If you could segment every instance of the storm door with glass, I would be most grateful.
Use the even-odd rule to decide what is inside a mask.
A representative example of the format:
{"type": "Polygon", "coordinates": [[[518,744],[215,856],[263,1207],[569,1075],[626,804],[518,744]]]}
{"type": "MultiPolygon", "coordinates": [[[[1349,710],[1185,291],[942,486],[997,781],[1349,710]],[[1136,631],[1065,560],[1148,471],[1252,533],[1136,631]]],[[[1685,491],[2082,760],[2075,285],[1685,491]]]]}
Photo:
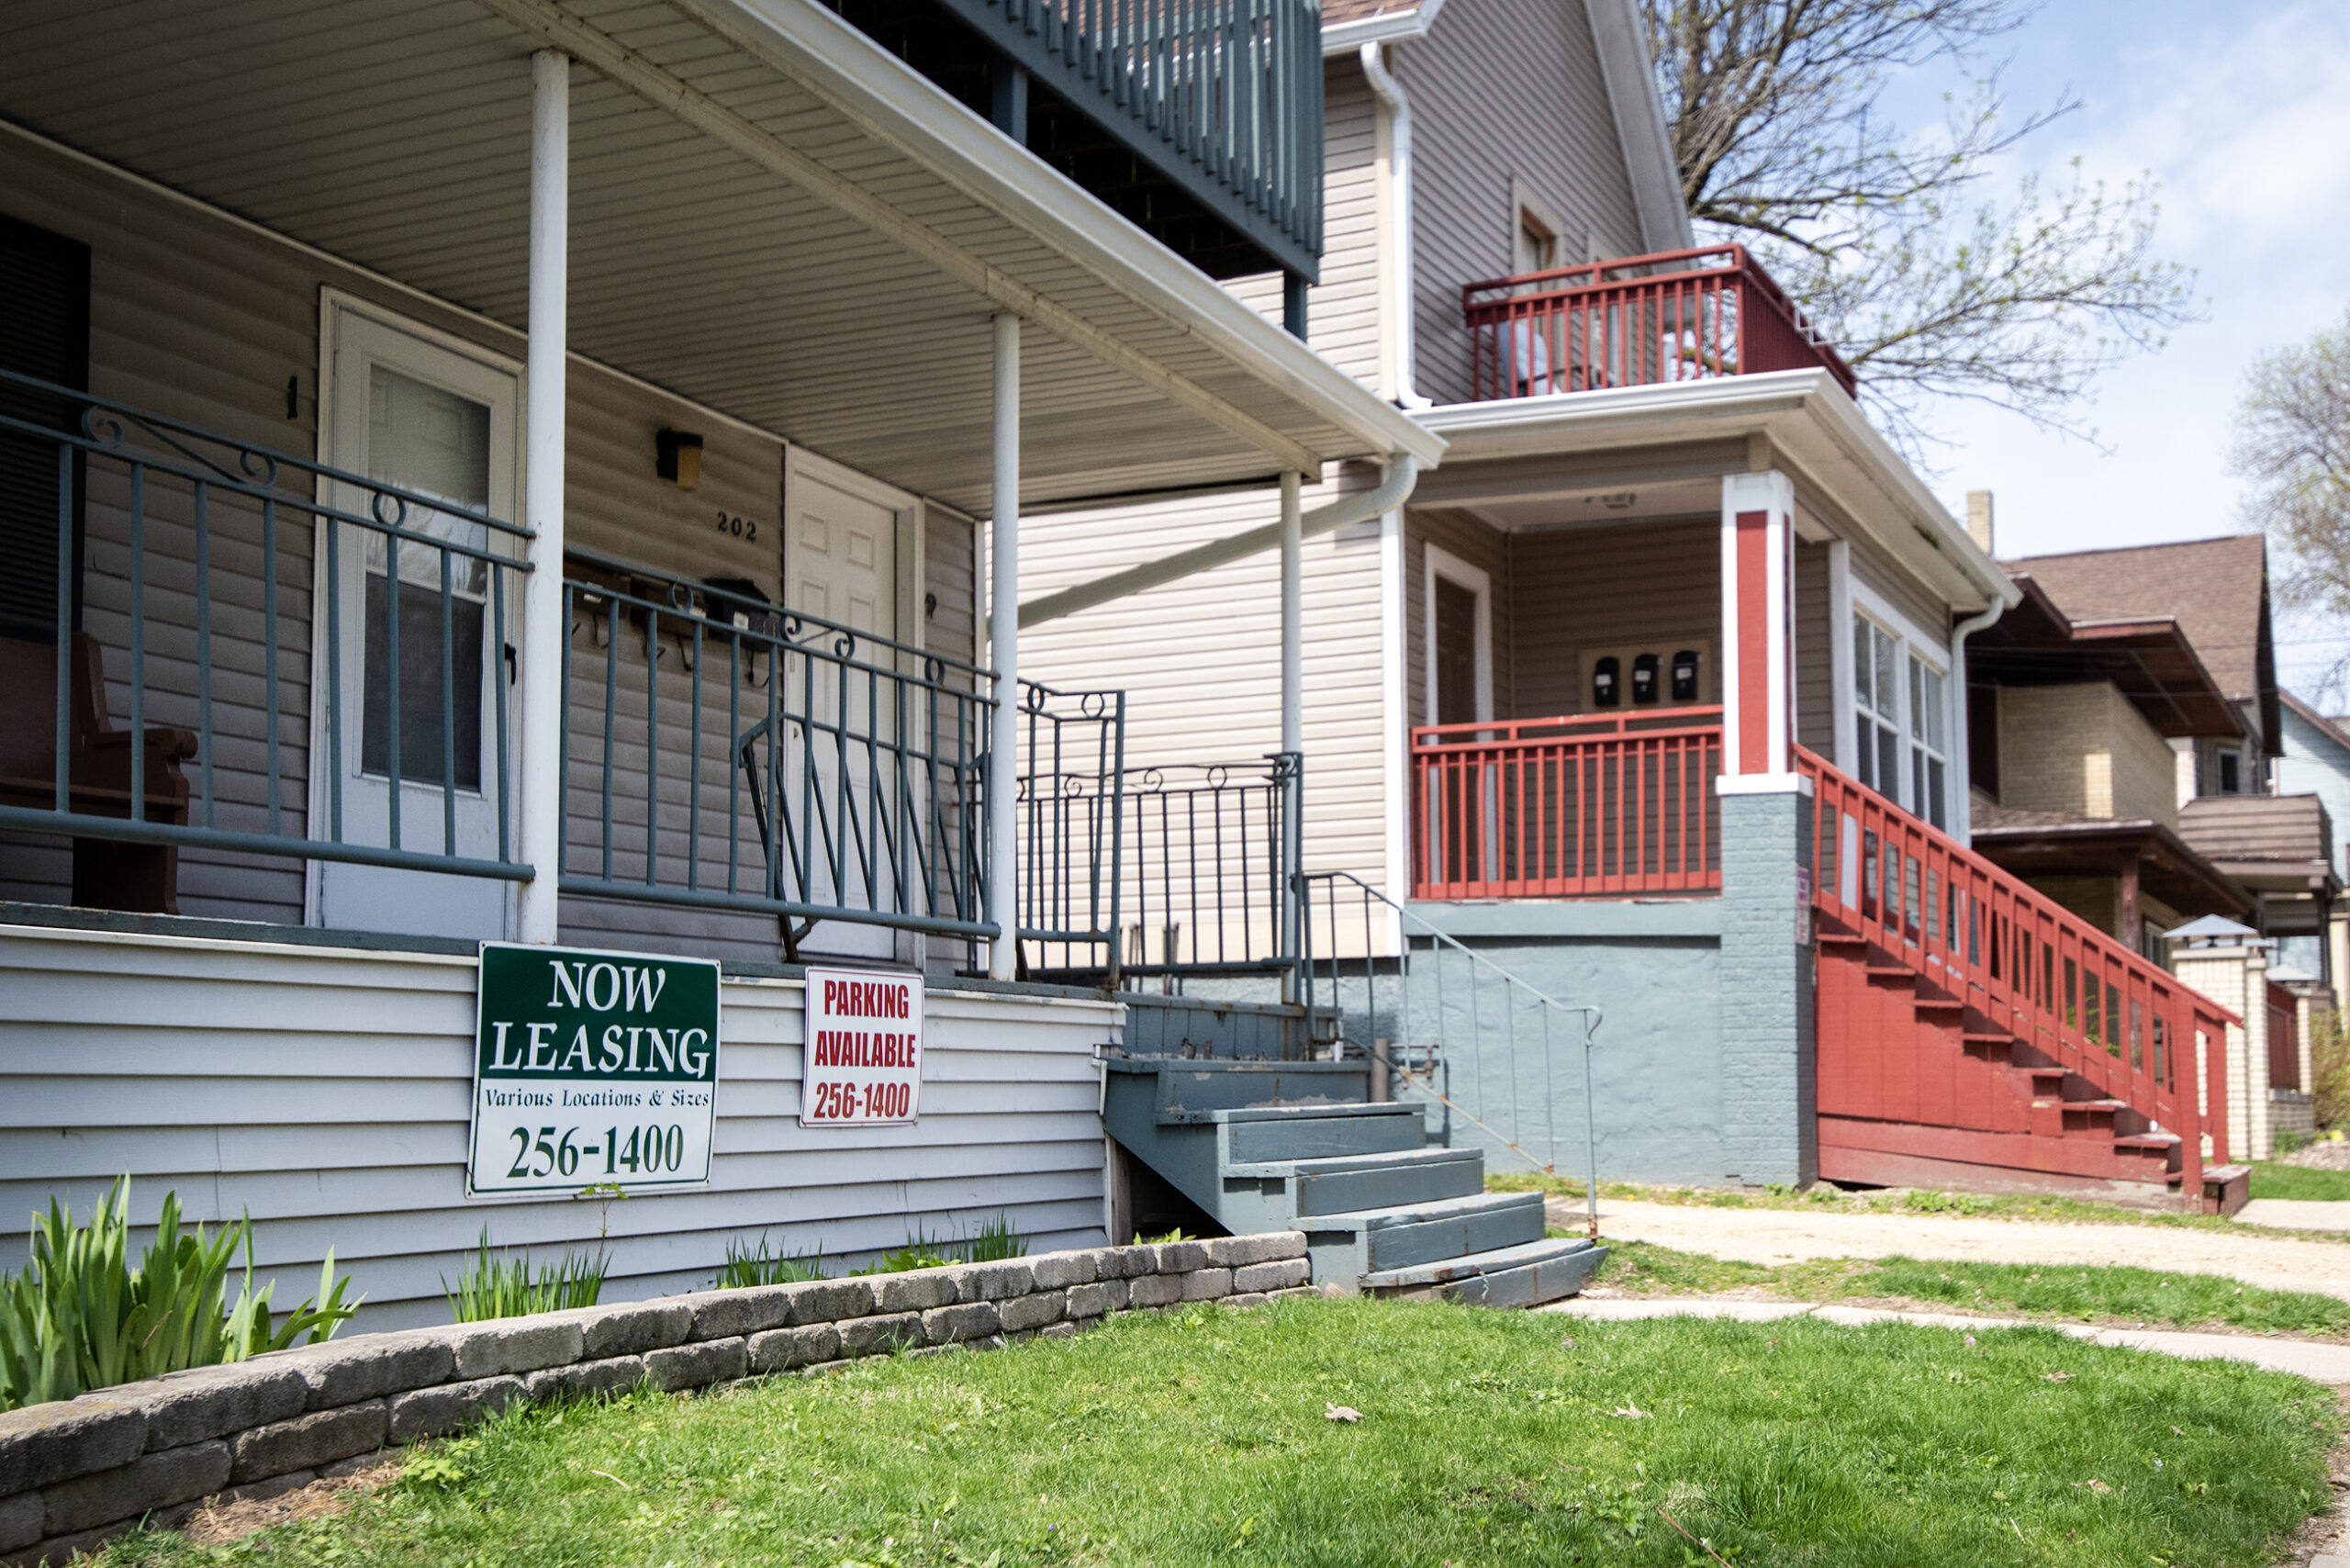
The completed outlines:
{"type": "MultiPolygon", "coordinates": [[[[336,689],[336,704],[317,703],[313,807],[325,829],[339,813],[343,841],[430,855],[492,861],[499,852],[498,694],[493,682],[506,681],[508,733],[520,731],[518,673],[502,647],[520,646],[518,579],[493,584],[487,561],[341,521],[318,545],[321,588],[334,595],[332,664],[325,657],[330,619],[321,607],[317,680],[336,689]]],[[[336,484],[336,502],[346,514],[396,521],[408,534],[510,556],[510,541],[464,513],[518,519],[516,465],[520,377],[512,367],[455,348],[344,304],[330,308],[321,442],[325,463],[420,498],[404,506],[353,485],[336,484]]],[[[514,885],[502,879],[416,868],[318,862],[312,875],[312,922],[342,928],[477,938],[507,935],[514,885]]]]}

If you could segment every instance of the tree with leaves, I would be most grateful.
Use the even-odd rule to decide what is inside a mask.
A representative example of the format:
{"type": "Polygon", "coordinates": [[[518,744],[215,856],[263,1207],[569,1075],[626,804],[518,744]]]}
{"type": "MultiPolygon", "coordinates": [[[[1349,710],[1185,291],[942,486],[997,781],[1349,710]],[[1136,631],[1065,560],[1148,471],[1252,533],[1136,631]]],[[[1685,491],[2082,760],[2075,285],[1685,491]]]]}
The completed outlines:
{"type": "Polygon", "coordinates": [[[2264,353],[2250,366],[2238,412],[2231,467],[2254,487],[2246,503],[2250,520],[2265,529],[2287,562],[2281,592],[2288,605],[2350,617],[2350,311],[2338,325],[2321,330],[2304,342],[2264,353]]]}
{"type": "Polygon", "coordinates": [[[1748,244],[1854,369],[1893,434],[1914,452],[1933,438],[1922,414],[1933,398],[1975,398],[2009,409],[2043,426],[2087,434],[2076,410],[2090,381],[2130,352],[2158,347],[2168,329],[2196,317],[2191,274],[2154,256],[2154,185],[2143,179],[2112,190],[2073,169],[2054,186],[2027,174],[2005,200],[1988,195],[1997,164],[2023,140],[2077,106],[2068,98],[2011,121],[1997,69],[1983,70],[1985,54],[2031,19],[2037,0],[1640,0],[1684,200],[1704,237],[1748,244]],[[1886,117],[1882,101],[1897,73],[1951,70],[1968,84],[1938,129],[1914,133],[1886,117]]]}

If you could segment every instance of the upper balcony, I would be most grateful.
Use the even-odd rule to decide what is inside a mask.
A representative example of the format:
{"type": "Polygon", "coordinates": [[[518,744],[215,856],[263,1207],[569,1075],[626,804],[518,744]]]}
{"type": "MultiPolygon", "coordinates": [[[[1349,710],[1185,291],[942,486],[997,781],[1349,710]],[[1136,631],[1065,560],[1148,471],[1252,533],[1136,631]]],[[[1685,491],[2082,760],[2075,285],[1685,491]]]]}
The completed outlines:
{"type": "Polygon", "coordinates": [[[1276,270],[1310,281],[1317,275],[1322,244],[1323,84],[1317,0],[824,0],[845,19],[1210,276],[1220,279],[1276,270]]]}
{"type": "Polygon", "coordinates": [[[1809,368],[1827,369],[1849,394],[1857,395],[1856,375],[1779,286],[1740,245],[1727,245],[1628,257],[1490,280],[1463,287],[1463,308],[1472,344],[1471,400],[1485,401],[1809,368]]]}

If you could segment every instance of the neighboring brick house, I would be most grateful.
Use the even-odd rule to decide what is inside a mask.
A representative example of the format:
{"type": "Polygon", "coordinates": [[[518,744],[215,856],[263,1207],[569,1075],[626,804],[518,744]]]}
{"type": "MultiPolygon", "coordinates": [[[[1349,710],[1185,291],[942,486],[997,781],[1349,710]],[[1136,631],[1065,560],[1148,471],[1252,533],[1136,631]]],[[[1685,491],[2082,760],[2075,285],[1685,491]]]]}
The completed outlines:
{"type": "Polygon", "coordinates": [[[2253,913],[2254,898],[2187,842],[2181,832],[2174,745],[2193,745],[2207,737],[2241,738],[2240,720],[2175,620],[2165,616],[2074,622],[2031,573],[2010,565],[2023,601],[1970,642],[1968,667],[1969,762],[1975,850],[2132,947],[2160,958],[2162,933],[2198,916],[2216,913],[2238,920],[2253,913]]]}
{"type": "MultiPolygon", "coordinates": [[[[2177,834],[2184,844],[2251,895],[2245,917],[2263,935],[2288,944],[2285,956],[2314,976],[2330,970],[2322,938],[2342,890],[2330,815],[2318,795],[2282,793],[2275,763],[2287,753],[2283,695],[2277,680],[2265,539],[2248,534],[2184,543],[2036,557],[2005,564],[2012,575],[2031,580],[2084,639],[2107,637],[2148,622],[2169,621],[2225,701],[2232,724],[2208,713],[2191,723],[2182,717],[2162,724],[2172,753],[2177,834]]],[[[2033,732],[2023,755],[2087,760],[2092,743],[2066,726],[2050,726],[2033,732]]],[[[2137,767],[2140,795],[2151,795],[2147,756],[2137,767]]],[[[2109,804],[2085,816],[2119,816],[2124,812],[2109,804]]],[[[2217,903],[2180,913],[2227,913],[2217,903]]]]}

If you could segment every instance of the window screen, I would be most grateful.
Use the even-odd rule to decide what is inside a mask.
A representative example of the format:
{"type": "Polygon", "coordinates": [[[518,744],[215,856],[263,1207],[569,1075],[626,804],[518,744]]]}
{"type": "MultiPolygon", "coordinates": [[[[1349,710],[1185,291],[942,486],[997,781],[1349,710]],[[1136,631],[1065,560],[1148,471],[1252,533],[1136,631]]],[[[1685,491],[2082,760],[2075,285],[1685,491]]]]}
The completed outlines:
{"type": "MultiPolygon", "coordinates": [[[[89,251],[79,242],[0,217],[0,369],[75,390],[87,387],[89,251]]],[[[49,640],[55,636],[59,596],[61,478],[58,443],[39,436],[0,429],[0,635],[49,640]]],[[[0,415],[48,429],[76,430],[79,403],[0,378],[0,415]]],[[[64,479],[71,501],[67,588],[73,624],[80,621],[81,465],[77,455],[64,479]]]]}

